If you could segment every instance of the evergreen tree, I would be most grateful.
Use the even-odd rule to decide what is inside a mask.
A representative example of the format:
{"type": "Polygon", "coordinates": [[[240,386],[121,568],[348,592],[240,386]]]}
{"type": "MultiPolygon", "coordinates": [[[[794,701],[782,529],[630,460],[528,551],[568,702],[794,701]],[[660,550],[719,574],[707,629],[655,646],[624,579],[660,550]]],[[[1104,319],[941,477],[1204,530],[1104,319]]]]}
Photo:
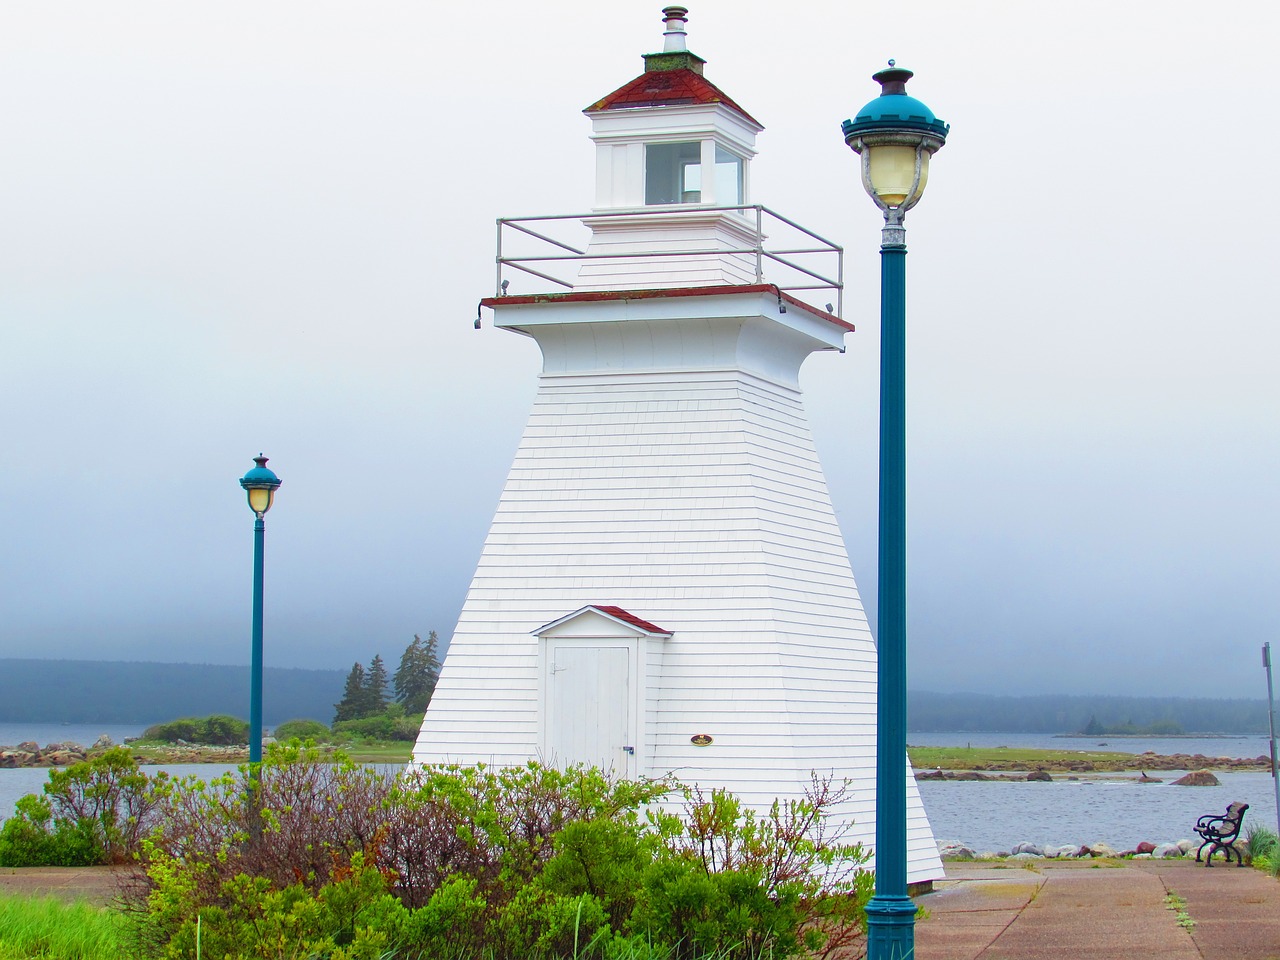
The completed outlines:
{"type": "Polygon", "coordinates": [[[363,715],[362,711],[366,694],[366,684],[364,667],[357,661],[353,666],[345,682],[343,696],[339,703],[335,704],[335,713],[334,722],[355,719],[363,715]]]}
{"type": "Polygon", "coordinates": [[[363,716],[372,716],[380,714],[385,710],[389,699],[387,691],[388,685],[388,674],[381,656],[377,653],[370,664],[366,675],[365,686],[365,699],[363,716]]]}
{"type": "Polygon", "coordinates": [[[424,643],[419,635],[414,635],[413,641],[405,650],[393,681],[396,700],[404,705],[406,713],[421,713],[425,711],[435,687],[440,671],[440,663],[438,657],[438,635],[433,629],[424,643]]]}

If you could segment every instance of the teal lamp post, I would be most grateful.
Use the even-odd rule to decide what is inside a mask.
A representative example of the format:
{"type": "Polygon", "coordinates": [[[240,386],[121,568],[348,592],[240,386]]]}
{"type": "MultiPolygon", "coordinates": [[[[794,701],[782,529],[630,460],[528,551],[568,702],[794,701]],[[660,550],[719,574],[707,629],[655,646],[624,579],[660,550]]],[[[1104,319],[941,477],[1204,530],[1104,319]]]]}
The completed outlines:
{"type": "Polygon", "coordinates": [[[273,504],[275,493],[282,481],[266,465],[268,458],[260,454],[254,461],[256,465],[240,479],[240,484],[247,494],[249,507],[255,515],[252,630],[251,682],[249,748],[251,765],[261,763],[263,734],[262,715],[263,656],[263,598],[265,515],[273,504]]]}
{"type": "Polygon", "coordinates": [[[927,181],[929,158],[942,147],[949,129],[921,102],[905,93],[905,83],[914,74],[890,62],[889,67],[873,75],[883,92],[842,125],[845,141],[860,157],[863,186],[885,216],[881,249],[881,363],[880,396],[877,758],[876,787],[875,893],[868,905],[868,960],[908,960],[914,956],[914,905],[907,893],[906,780],[906,490],[905,451],[905,213],[919,201],[927,181]]]}

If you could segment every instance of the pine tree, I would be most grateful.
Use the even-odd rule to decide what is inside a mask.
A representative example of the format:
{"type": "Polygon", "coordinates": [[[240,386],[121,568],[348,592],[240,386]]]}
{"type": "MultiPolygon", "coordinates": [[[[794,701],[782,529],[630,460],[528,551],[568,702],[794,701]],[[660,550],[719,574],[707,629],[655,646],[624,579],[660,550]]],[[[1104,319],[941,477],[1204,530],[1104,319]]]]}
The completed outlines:
{"type": "Polygon", "coordinates": [[[370,663],[366,676],[364,710],[361,716],[372,716],[380,714],[385,710],[389,699],[387,691],[388,685],[388,674],[381,656],[377,654],[370,663]]]}
{"type": "Polygon", "coordinates": [[[363,715],[362,711],[366,694],[366,684],[364,667],[357,661],[353,666],[345,682],[343,696],[339,703],[335,704],[335,713],[334,722],[355,719],[363,715]]]}
{"type": "Polygon", "coordinates": [[[404,705],[406,713],[424,713],[436,685],[440,670],[437,634],[433,629],[424,643],[419,635],[414,635],[413,641],[405,650],[393,681],[396,700],[404,705]]]}

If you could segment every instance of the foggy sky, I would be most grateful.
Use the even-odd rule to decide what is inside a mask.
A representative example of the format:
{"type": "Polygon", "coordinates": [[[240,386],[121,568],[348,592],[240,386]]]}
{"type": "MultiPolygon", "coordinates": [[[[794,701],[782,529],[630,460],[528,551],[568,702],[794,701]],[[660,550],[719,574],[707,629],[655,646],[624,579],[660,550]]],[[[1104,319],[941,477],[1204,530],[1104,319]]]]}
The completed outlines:
{"type": "MultiPolygon", "coordinates": [[[[252,520],[237,481],[261,449],[285,482],[267,522],[267,664],[326,668],[399,655],[414,633],[451,633],[534,394],[539,357],[532,341],[471,323],[492,286],[494,217],[586,211],[593,200],[594,159],[582,108],[634,77],[661,43],[661,2],[558,5],[481,0],[466,9],[407,2],[72,3],[0,4],[0,656],[247,663],[252,520]]],[[[910,686],[937,690],[1262,695],[1257,647],[1276,633],[1278,410],[1275,238],[1275,11],[1261,3],[1130,2],[869,4],[694,0],[688,46],[708,61],[706,75],[766,126],[752,170],[753,198],[846,246],[848,353],[810,358],[801,382],[859,587],[874,619],[879,214],[864,194],[838,124],[879,92],[869,77],[891,57],[917,72],[909,89],[953,125],[922,202],[908,217],[910,686]],[[1240,662],[1238,682],[1225,684],[1205,660],[1240,662]]]]}

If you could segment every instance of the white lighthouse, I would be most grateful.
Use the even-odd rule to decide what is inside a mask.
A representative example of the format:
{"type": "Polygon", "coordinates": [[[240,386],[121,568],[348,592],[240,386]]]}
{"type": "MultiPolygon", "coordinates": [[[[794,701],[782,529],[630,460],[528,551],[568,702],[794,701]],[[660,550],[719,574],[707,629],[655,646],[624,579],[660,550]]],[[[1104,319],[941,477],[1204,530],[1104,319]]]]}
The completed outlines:
{"type": "MultiPolygon", "coordinates": [[[[839,267],[830,278],[803,258],[820,252],[838,260],[839,249],[750,201],[750,168],[760,124],[702,75],[703,60],[685,49],[685,9],[667,7],[664,52],[645,56],[645,73],[587,108],[597,158],[594,208],[572,218],[592,231],[585,251],[555,244],[546,256],[519,258],[499,253],[500,266],[562,286],[561,292],[515,293],[486,300],[497,326],[533,338],[544,357],[537,396],[467,596],[414,752],[414,762],[595,764],[627,777],[674,775],[684,782],[731,790],[755,807],[802,796],[814,775],[850,781],[847,799],[834,815],[870,848],[875,832],[876,653],[808,426],[797,377],[804,359],[814,351],[839,350],[851,328],[831,305],[810,306],[801,295],[825,285],[824,298],[838,301],[839,267]],[[774,234],[798,229],[801,240],[780,251],[768,248],[765,220],[774,234]]],[[[908,876],[913,883],[943,876],[936,846],[904,757],[908,791],[908,876]]],[[[507,222],[527,237],[553,217],[507,222]]]]}

